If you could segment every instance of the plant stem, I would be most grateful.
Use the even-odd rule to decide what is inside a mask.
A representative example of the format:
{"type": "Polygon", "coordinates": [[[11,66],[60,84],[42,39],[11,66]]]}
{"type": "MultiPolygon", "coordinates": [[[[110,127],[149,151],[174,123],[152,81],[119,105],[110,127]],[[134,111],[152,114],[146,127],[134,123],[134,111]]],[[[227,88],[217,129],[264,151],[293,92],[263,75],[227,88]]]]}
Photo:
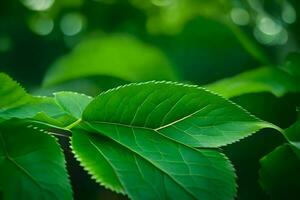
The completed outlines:
{"type": "Polygon", "coordinates": [[[82,121],[82,119],[78,119],[78,120],[69,125],[64,128],[64,129],[69,130],[70,130],[77,125],[82,121]]]}

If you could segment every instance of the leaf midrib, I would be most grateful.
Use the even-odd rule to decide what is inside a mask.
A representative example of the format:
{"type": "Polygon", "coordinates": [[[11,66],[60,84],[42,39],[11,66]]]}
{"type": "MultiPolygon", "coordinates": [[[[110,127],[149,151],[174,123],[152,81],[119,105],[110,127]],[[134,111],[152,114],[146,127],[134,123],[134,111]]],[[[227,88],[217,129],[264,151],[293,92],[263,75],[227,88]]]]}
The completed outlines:
{"type": "Polygon", "coordinates": [[[165,125],[160,126],[156,128],[152,128],[144,126],[140,126],[132,125],[131,123],[129,124],[120,123],[116,122],[112,122],[92,120],[83,120],[92,123],[105,123],[109,125],[116,125],[125,126],[131,128],[138,128],[150,130],[157,131],[167,128],[173,125],[191,117],[202,111],[206,108],[211,104],[209,104],[193,112],[192,113],[180,118],[165,125]]]}

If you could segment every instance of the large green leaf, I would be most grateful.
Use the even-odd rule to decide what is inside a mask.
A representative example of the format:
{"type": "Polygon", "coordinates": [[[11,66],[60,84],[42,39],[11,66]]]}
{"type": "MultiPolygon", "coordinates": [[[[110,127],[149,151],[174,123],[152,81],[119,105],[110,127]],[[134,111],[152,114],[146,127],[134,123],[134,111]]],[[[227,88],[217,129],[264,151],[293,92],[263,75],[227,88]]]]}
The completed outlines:
{"type": "Polygon", "coordinates": [[[44,85],[48,86],[58,84],[75,79],[84,78],[91,76],[112,77],[131,82],[151,80],[175,80],[176,76],[169,61],[160,50],[150,45],[145,44],[131,37],[122,35],[112,35],[114,36],[93,37],[83,41],[68,55],[60,59],[51,67],[44,80],[44,85]]]}
{"type": "Polygon", "coordinates": [[[229,144],[252,134],[262,128],[267,127],[274,127],[270,124],[262,121],[251,115],[240,107],[231,102],[204,89],[199,87],[168,82],[146,82],[148,83],[133,84],[127,85],[102,93],[93,101],[88,106],[83,114],[83,120],[101,125],[117,125],[132,128],[140,128],[154,131],[167,137],[190,146],[199,147],[217,147],[229,144]]]}
{"type": "Polygon", "coordinates": [[[214,150],[196,150],[168,139],[152,130],[147,130],[140,128],[131,128],[118,125],[108,125],[90,124],[96,133],[90,134],[86,132],[74,131],[72,139],[73,148],[82,164],[93,176],[96,180],[114,191],[126,192],[130,198],[135,199],[204,199],[208,200],[213,199],[233,199],[236,192],[234,171],[231,165],[225,156],[214,150]]]}
{"type": "Polygon", "coordinates": [[[264,67],[249,71],[248,71],[233,77],[224,79],[208,85],[203,86],[225,97],[229,98],[249,93],[266,92],[270,92],[279,97],[289,92],[300,92],[300,79],[293,76],[278,68],[264,67]]]}
{"type": "Polygon", "coordinates": [[[26,123],[14,120],[3,122],[0,125],[0,190],[2,190],[4,199],[29,199],[33,200],[46,199],[59,199],[63,200],[72,199],[72,192],[66,169],[64,157],[55,139],[43,131],[31,127],[26,123]]]}
{"type": "Polygon", "coordinates": [[[292,150],[290,145],[286,144],[277,148],[272,152],[260,160],[262,166],[260,172],[260,177],[259,181],[265,191],[274,199],[279,199],[277,200],[285,199],[294,200],[299,199],[300,191],[299,193],[300,184],[299,179],[300,181],[300,175],[299,171],[300,167],[300,159],[296,155],[294,151],[292,150]]]}

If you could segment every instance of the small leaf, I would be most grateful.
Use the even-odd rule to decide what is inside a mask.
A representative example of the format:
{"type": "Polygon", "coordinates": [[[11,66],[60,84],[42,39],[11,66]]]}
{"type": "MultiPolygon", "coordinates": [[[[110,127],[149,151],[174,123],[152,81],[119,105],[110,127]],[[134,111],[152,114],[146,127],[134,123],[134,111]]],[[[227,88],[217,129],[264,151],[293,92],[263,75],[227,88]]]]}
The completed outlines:
{"type": "Polygon", "coordinates": [[[204,87],[221,95],[227,98],[231,98],[237,96],[249,93],[270,92],[278,97],[282,96],[287,93],[292,92],[300,92],[300,80],[294,77],[279,68],[263,67],[254,70],[248,71],[233,77],[224,79],[208,85],[204,86],[204,87]]]}
{"type": "Polygon", "coordinates": [[[25,90],[16,82],[13,80],[7,75],[3,73],[0,73],[0,81],[1,85],[0,90],[0,111],[4,109],[9,109],[7,108],[15,107],[26,103],[31,100],[31,96],[27,94],[25,90]]]}
{"type": "Polygon", "coordinates": [[[30,199],[34,200],[43,199],[58,199],[65,200],[72,199],[72,192],[66,169],[64,157],[55,139],[43,131],[36,128],[29,128],[28,123],[12,120],[0,123],[0,187],[3,192],[3,199],[30,199]]]}
{"type": "Polygon", "coordinates": [[[143,43],[131,37],[123,35],[115,35],[108,37],[94,37],[83,41],[75,48],[73,52],[57,61],[50,69],[45,78],[44,83],[45,86],[50,86],[62,83],[76,79],[89,77],[91,76],[112,77],[131,82],[151,80],[155,79],[162,80],[175,80],[176,76],[169,61],[159,49],[143,43]]]}
{"type": "Polygon", "coordinates": [[[89,104],[83,114],[83,120],[91,123],[95,123],[103,126],[110,125],[115,125],[133,128],[140,128],[150,130],[187,145],[195,147],[220,147],[234,142],[250,135],[262,128],[270,127],[274,128],[274,125],[261,121],[248,113],[240,107],[229,101],[206,90],[195,86],[186,85],[168,82],[149,82],[138,84],[132,84],[113,89],[101,94],[89,104]]]}
{"type": "Polygon", "coordinates": [[[104,126],[96,124],[90,124],[96,133],[90,134],[83,131],[73,131],[72,142],[73,148],[82,164],[93,176],[96,180],[114,191],[118,191],[123,188],[131,199],[204,199],[208,200],[213,199],[232,199],[235,195],[236,191],[234,170],[227,158],[220,153],[214,150],[196,150],[168,139],[163,136],[152,131],[139,128],[131,128],[118,125],[108,125],[104,126]]]}
{"type": "Polygon", "coordinates": [[[58,92],[60,93],[55,93],[55,97],[56,101],[63,109],[66,112],[72,116],[78,119],[81,118],[83,111],[87,105],[91,102],[92,99],[93,98],[86,95],[73,92],[58,92]]]}
{"type": "Polygon", "coordinates": [[[295,200],[299,199],[300,193],[299,189],[300,187],[300,175],[299,171],[300,167],[300,160],[288,144],[286,144],[277,148],[272,152],[263,158],[261,160],[261,165],[260,176],[259,181],[265,191],[274,199],[279,199],[277,200],[284,199],[295,200]]]}

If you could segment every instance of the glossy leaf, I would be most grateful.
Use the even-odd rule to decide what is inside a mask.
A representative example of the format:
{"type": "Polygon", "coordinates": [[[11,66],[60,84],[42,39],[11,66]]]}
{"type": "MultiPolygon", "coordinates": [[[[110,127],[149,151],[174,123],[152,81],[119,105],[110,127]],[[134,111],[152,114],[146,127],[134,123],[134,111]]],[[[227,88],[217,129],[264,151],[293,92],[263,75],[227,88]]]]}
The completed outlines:
{"type": "Polygon", "coordinates": [[[300,192],[299,191],[300,185],[299,181],[300,177],[299,168],[300,170],[300,160],[288,144],[286,144],[277,148],[272,152],[266,156],[260,161],[262,166],[260,172],[260,183],[265,191],[274,199],[287,199],[294,200],[299,199],[300,192]]]}
{"type": "Polygon", "coordinates": [[[66,169],[64,157],[55,139],[43,131],[32,127],[25,123],[16,120],[3,122],[0,125],[0,187],[3,193],[3,199],[30,199],[34,200],[43,199],[58,199],[65,200],[72,199],[72,192],[66,169]]]}
{"type": "Polygon", "coordinates": [[[140,128],[131,128],[118,125],[101,125],[92,123],[91,126],[95,133],[91,134],[84,132],[73,132],[72,144],[74,150],[82,164],[96,180],[114,191],[125,191],[131,199],[233,199],[236,192],[234,170],[225,156],[214,150],[196,150],[168,139],[152,130],[147,130],[140,128]]]}
{"type": "Polygon", "coordinates": [[[29,102],[25,104],[9,109],[4,110],[1,112],[0,110],[0,118],[8,119],[15,118],[23,119],[30,118],[34,118],[37,114],[42,113],[44,113],[51,117],[57,117],[62,115],[65,114],[63,110],[57,105],[53,98],[47,97],[31,97],[29,102]]]}
{"type": "Polygon", "coordinates": [[[63,109],[66,112],[72,116],[78,119],[81,118],[83,111],[87,105],[91,102],[92,99],[93,98],[86,95],[73,92],[58,92],[60,93],[55,93],[55,97],[56,101],[63,109]]]}
{"type": "Polygon", "coordinates": [[[27,103],[32,98],[26,92],[18,83],[13,80],[7,75],[3,73],[0,73],[0,84],[1,82],[0,91],[0,111],[6,109],[17,106],[23,104],[27,103]]]}
{"type": "Polygon", "coordinates": [[[85,40],[76,47],[73,52],[57,61],[51,68],[45,77],[44,84],[46,86],[54,85],[80,78],[85,78],[91,76],[112,77],[131,82],[151,80],[175,80],[176,76],[169,61],[160,50],[152,46],[143,43],[131,37],[122,35],[114,35],[112,36],[95,37],[85,40]]]}
{"type": "Polygon", "coordinates": [[[118,125],[133,128],[141,128],[147,130],[151,130],[184,144],[195,147],[220,147],[234,142],[248,136],[265,127],[274,127],[270,124],[262,121],[251,115],[240,107],[229,101],[206,90],[195,86],[186,85],[168,82],[148,82],[139,84],[132,84],[113,89],[101,94],[89,104],[83,114],[83,120],[92,123],[96,123],[100,125],[118,125]]]}
{"type": "Polygon", "coordinates": [[[292,92],[300,92],[300,80],[293,76],[278,68],[263,67],[254,70],[248,71],[233,77],[224,79],[208,85],[204,86],[204,87],[221,95],[225,97],[230,98],[248,93],[269,92],[279,97],[287,93],[292,92]]]}
{"type": "Polygon", "coordinates": [[[56,95],[56,98],[51,97],[33,96],[29,95],[18,83],[14,81],[7,75],[2,73],[0,76],[0,80],[3,86],[0,89],[0,118],[4,120],[8,120],[13,118],[24,119],[32,119],[36,121],[45,122],[52,125],[63,127],[71,123],[78,118],[79,113],[81,113],[90,100],[87,96],[79,94],[68,92],[62,92],[56,95]]]}

